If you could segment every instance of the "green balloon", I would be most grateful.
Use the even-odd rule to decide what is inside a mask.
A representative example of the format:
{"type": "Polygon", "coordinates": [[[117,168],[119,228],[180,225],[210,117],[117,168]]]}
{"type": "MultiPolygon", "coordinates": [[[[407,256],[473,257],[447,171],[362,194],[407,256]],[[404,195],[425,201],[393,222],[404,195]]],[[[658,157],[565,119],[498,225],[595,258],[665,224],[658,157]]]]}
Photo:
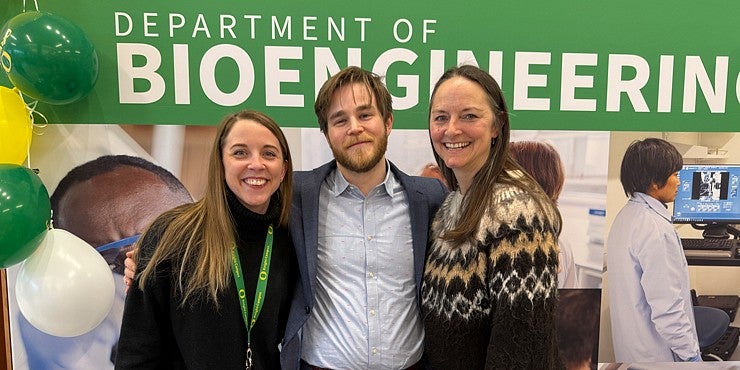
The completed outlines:
{"type": "Polygon", "coordinates": [[[46,12],[30,11],[15,16],[7,21],[0,33],[0,61],[11,83],[25,94],[34,99],[51,104],[66,104],[74,102],[86,96],[92,89],[97,79],[99,66],[96,52],[91,42],[80,28],[65,18],[46,12]]]}
{"type": "Polygon", "coordinates": [[[41,180],[34,172],[27,168],[14,164],[0,164],[0,268],[7,268],[24,260],[34,252],[44,239],[50,222],[51,214],[51,208],[48,192],[41,180]]]}

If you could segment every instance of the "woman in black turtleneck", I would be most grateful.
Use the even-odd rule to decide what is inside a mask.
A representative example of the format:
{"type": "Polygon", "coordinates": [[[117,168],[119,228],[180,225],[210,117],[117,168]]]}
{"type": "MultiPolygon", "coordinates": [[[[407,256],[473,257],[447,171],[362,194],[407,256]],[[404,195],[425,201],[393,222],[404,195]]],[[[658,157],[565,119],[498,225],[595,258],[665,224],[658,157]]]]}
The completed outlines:
{"type": "Polygon", "coordinates": [[[287,226],[292,184],[292,164],[286,139],[277,124],[264,114],[253,111],[244,111],[226,117],[220,126],[212,148],[205,196],[195,203],[178,207],[158,217],[140,239],[137,264],[141,269],[127,295],[115,369],[243,369],[250,360],[253,369],[279,369],[279,344],[283,336],[297,271],[294,251],[287,226]],[[239,288],[244,291],[240,300],[239,288]]]}

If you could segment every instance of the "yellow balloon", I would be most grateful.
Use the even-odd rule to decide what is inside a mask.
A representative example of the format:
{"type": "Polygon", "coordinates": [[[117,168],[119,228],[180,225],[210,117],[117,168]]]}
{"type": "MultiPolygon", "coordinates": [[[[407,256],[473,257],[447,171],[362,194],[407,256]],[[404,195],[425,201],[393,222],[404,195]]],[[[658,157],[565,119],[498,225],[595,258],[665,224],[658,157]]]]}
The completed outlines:
{"type": "Polygon", "coordinates": [[[26,159],[31,142],[32,132],[31,118],[26,106],[21,97],[17,89],[11,89],[0,85],[0,163],[8,163],[22,165],[26,159]]]}

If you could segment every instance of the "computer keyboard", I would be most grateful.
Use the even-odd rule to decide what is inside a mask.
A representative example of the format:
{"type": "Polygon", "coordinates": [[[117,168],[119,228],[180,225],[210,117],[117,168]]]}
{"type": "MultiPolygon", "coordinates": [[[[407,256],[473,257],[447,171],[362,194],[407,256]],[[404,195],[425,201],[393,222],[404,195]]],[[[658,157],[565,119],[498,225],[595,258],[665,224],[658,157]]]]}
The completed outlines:
{"type": "Polygon", "coordinates": [[[682,238],[681,240],[682,246],[684,250],[718,250],[731,251],[737,244],[738,239],[729,239],[707,238],[682,238]]]}

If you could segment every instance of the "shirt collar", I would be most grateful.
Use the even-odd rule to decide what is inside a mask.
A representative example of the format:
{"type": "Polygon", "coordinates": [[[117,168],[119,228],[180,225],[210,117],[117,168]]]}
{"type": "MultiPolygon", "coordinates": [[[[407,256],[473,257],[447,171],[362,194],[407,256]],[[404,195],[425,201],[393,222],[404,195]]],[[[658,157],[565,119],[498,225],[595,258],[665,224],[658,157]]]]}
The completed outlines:
{"type": "Polygon", "coordinates": [[[634,192],[631,198],[632,201],[643,203],[660,215],[662,217],[671,222],[671,215],[668,211],[667,205],[647,194],[639,192],[634,192]]]}
{"type": "MultiPolygon", "coordinates": [[[[347,191],[350,186],[352,186],[344,177],[337,166],[328,177],[331,185],[330,188],[333,195],[338,196],[347,191]]],[[[386,167],[386,175],[382,183],[377,186],[382,186],[385,190],[387,194],[391,195],[393,194],[393,190],[398,181],[390,169],[390,165],[387,159],[385,159],[386,167]]]]}

